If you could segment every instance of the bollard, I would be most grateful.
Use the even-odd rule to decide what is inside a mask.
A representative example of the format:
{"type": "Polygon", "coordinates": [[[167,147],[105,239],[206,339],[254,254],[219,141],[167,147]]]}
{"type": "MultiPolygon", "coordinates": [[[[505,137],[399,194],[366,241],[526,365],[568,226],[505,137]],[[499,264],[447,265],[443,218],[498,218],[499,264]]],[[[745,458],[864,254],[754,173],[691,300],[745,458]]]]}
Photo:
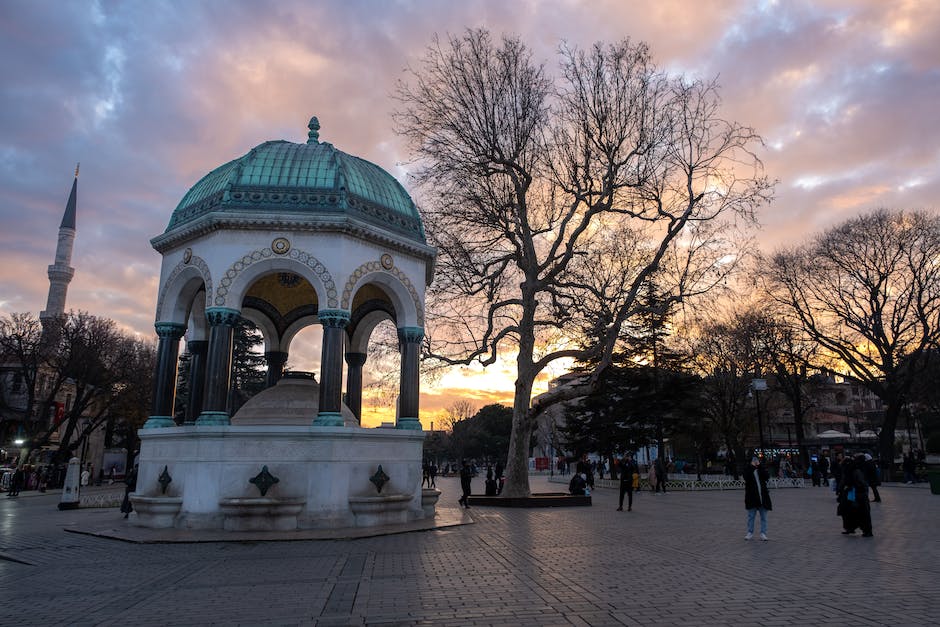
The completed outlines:
{"type": "Polygon", "coordinates": [[[80,477],[79,467],[80,463],[79,458],[73,457],[69,462],[60,502],[58,506],[59,510],[75,509],[79,507],[80,499],[79,489],[80,477]]]}

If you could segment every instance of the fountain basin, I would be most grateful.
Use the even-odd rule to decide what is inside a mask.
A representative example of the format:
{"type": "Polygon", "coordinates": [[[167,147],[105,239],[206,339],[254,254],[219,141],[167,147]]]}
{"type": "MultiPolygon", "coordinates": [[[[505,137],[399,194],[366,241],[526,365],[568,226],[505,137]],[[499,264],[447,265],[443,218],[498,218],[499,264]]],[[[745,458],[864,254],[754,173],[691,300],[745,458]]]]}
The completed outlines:
{"type": "Polygon", "coordinates": [[[355,517],[355,526],[362,527],[396,524],[407,522],[409,513],[408,508],[414,497],[409,494],[389,494],[376,496],[353,496],[348,499],[349,507],[355,517]]]}
{"type": "Polygon", "coordinates": [[[223,517],[223,529],[231,531],[286,531],[298,529],[298,515],[303,509],[306,502],[305,498],[288,498],[258,497],[256,498],[228,498],[220,500],[219,509],[223,517]]]}
{"type": "Polygon", "coordinates": [[[428,489],[422,489],[422,508],[426,517],[434,517],[435,515],[436,504],[438,501],[441,494],[440,490],[432,488],[428,489]]]}
{"type": "Polygon", "coordinates": [[[141,526],[152,528],[171,528],[175,526],[176,518],[180,511],[183,499],[179,497],[161,496],[146,496],[133,493],[128,496],[137,515],[135,523],[141,526]]]}

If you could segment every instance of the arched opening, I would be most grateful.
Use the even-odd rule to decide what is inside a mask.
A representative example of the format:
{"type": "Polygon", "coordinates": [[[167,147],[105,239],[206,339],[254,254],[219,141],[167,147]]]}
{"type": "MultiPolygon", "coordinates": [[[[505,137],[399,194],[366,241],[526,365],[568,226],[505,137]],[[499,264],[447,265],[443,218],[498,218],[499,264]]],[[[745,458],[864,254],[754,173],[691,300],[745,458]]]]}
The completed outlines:
{"type": "Polygon", "coordinates": [[[363,427],[394,426],[397,416],[397,406],[400,387],[400,379],[401,357],[399,352],[396,325],[387,318],[378,323],[373,329],[368,341],[366,366],[363,370],[362,410],[361,423],[363,427]]]}
{"type": "Polygon", "coordinates": [[[296,371],[319,373],[320,368],[323,334],[322,326],[317,323],[306,326],[296,333],[290,341],[289,356],[286,369],[296,371]]]}

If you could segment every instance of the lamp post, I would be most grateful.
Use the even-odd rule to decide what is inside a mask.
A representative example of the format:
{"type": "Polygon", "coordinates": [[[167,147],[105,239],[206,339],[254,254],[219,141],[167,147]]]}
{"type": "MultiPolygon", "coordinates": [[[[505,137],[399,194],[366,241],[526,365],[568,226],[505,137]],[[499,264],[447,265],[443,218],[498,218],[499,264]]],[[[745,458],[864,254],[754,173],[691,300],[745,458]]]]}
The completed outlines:
{"type": "Polygon", "coordinates": [[[763,455],[765,448],[765,444],[762,423],[762,418],[760,409],[759,392],[767,390],[767,384],[766,379],[754,378],[751,383],[751,387],[754,392],[756,415],[758,423],[759,439],[759,443],[761,451],[761,455],[763,455]]]}

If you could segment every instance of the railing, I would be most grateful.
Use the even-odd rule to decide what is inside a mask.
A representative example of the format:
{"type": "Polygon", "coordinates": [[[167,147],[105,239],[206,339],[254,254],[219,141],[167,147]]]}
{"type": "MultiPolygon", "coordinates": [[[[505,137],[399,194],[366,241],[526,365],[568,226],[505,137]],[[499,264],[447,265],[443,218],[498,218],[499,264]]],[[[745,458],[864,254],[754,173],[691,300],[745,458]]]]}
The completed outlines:
{"type": "MultiPolygon", "coordinates": [[[[700,482],[695,475],[677,475],[670,478],[666,483],[666,490],[690,491],[713,490],[737,490],[745,488],[743,479],[736,480],[728,476],[712,476],[704,475],[700,482]]],[[[783,479],[773,478],[768,480],[768,488],[802,488],[806,486],[803,478],[791,478],[783,479]]],[[[620,480],[600,479],[595,479],[595,488],[602,488],[619,490],[620,480]]],[[[570,475],[565,476],[555,475],[548,480],[553,483],[569,484],[570,475]]],[[[638,490],[651,490],[650,486],[646,478],[641,478],[638,490]]]]}

